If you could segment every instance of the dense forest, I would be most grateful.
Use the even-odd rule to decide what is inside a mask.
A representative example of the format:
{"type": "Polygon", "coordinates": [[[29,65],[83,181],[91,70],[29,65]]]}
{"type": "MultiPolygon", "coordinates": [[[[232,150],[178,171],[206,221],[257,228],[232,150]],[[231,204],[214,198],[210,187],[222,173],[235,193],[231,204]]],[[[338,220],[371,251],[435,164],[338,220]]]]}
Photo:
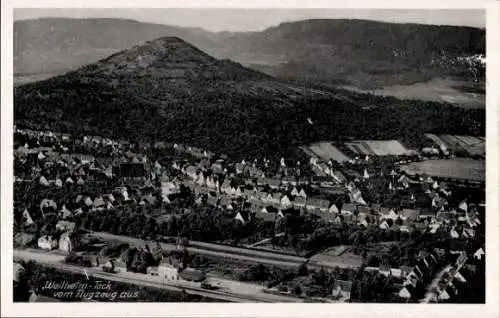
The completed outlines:
{"type": "Polygon", "coordinates": [[[342,140],[350,138],[383,139],[399,139],[409,146],[421,146],[425,132],[471,135],[485,135],[485,110],[475,109],[460,109],[448,104],[414,101],[343,92],[326,91],[296,86],[290,83],[279,81],[229,62],[199,62],[197,55],[188,50],[180,55],[182,74],[161,76],[163,71],[171,73],[172,61],[161,57],[150,67],[137,72],[123,71],[117,66],[128,61],[130,52],[124,52],[119,62],[104,62],[86,67],[74,72],[40,82],[24,85],[15,89],[14,111],[16,125],[74,133],[87,133],[116,138],[159,140],[184,143],[237,157],[258,156],[284,156],[295,152],[298,145],[321,140],[342,140]],[[192,59],[202,64],[192,68],[192,59]]]}

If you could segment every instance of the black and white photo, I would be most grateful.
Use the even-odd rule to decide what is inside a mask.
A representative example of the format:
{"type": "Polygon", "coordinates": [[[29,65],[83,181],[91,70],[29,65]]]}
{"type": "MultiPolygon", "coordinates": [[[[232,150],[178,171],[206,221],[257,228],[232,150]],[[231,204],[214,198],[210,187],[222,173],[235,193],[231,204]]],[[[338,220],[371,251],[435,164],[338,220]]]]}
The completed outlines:
{"type": "Polygon", "coordinates": [[[487,53],[486,9],[276,8],[29,8],[13,9],[12,142],[12,204],[12,299],[13,303],[241,303],[404,304],[486,304],[489,267],[497,252],[487,245],[489,198],[485,186],[493,171],[486,172],[489,131],[486,91],[490,57],[487,53]]]}

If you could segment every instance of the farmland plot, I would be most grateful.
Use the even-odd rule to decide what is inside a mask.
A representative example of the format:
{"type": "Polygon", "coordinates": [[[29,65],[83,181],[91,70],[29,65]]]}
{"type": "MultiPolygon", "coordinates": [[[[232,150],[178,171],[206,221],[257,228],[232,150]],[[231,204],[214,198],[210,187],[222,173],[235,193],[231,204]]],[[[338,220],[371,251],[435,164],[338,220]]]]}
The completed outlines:
{"type": "Polygon", "coordinates": [[[360,140],[362,141],[357,141],[346,143],[347,147],[354,152],[361,155],[386,156],[399,156],[410,155],[413,153],[409,150],[397,140],[360,140]]]}
{"type": "Polygon", "coordinates": [[[332,144],[328,142],[321,142],[310,145],[309,149],[316,155],[322,159],[326,161],[331,160],[341,163],[351,159],[343,153],[336,147],[332,144]]]}

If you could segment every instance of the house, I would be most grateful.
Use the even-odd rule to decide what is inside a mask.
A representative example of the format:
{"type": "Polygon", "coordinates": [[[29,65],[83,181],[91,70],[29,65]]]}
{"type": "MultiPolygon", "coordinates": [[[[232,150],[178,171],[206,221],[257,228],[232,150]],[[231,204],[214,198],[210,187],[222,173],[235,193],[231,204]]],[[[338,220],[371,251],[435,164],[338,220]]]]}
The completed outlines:
{"type": "Polygon", "coordinates": [[[417,220],[420,214],[420,211],[415,209],[402,209],[404,210],[400,211],[399,216],[403,221],[408,220],[413,221],[417,220]]]}
{"type": "Polygon", "coordinates": [[[218,206],[224,208],[225,208],[230,205],[230,201],[229,197],[226,196],[222,196],[219,201],[218,206]]]}
{"type": "Polygon", "coordinates": [[[352,203],[344,203],[342,206],[341,210],[341,214],[350,215],[352,215],[356,213],[357,209],[357,205],[352,203]]]}
{"type": "Polygon", "coordinates": [[[427,219],[431,219],[431,220],[436,218],[436,212],[431,210],[426,210],[428,211],[421,211],[421,212],[418,217],[419,219],[423,220],[427,219]]]}
{"type": "Polygon", "coordinates": [[[235,189],[234,193],[233,195],[237,197],[241,197],[243,194],[243,193],[240,187],[238,185],[235,189]]]}
{"type": "Polygon", "coordinates": [[[349,196],[351,203],[355,203],[363,205],[366,205],[366,201],[363,199],[361,191],[358,189],[354,189],[349,192],[349,196]]]}
{"type": "Polygon", "coordinates": [[[286,176],[282,178],[281,183],[284,185],[290,185],[294,186],[297,185],[297,181],[295,177],[291,176],[286,176]]]}
{"type": "Polygon", "coordinates": [[[266,208],[264,208],[260,211],[258,211],[254,214],[254,218],[259,219],[265,222],[275,222],[277,217],[277,214],[278,210],[276,209],[269,209],[274,212],[268,212],[270,211],[266,208]]]}
{"type": "Polygon", "coordinates": [[[196,178],[196,181],[195,181],[197,185],[202,186],[206,184],[205,179],[203,172],[200,171],[196,178]]]}
{"type": "Polygon", "coordinates": [[[235,220],[239,221],[243,224],[246,224],[250,219],[250,214],[246,211],[239,211],[235,217],[235,220]]]}
{"type": "Polygon", "coordinates": [[[42,175],[39,179],[39,184],[43,186],[48,186],[50,185],[47,179],[43,176],[42,175]]]}
{"type": "Polygon", "coordinates": [[[293,202],[293,206],[299,208],[304,208],[306,205],[306,198],[298,196],[299,197],[295,197],[293,202]]]}
{"type": "Polygon", "coordinates": [[[381,214],[380,219],[382,220],[386,219],[390,219],[394,221],[397,219],[398,219],[398,215],[395,213],[394,209],[389,209],[382,207],[381,210],[381,214]]]}
{"type": "Polygon", "coordinates": [[[298,195],[299,197],[306,198],[307,196],[306,192],[305,192],[304,188],[302,188],[299,193],[298,195]]]}
{"type": "Polygon", "coordinates": [[[218,161],[211,165],[211,170],[216,174],[222,174],[223,172],[222,162],[218,161]]]}
{"type": "Polygon", "coordinates": [[[59,239],[58,246],[60,248],[58,249],[67,253],[71,253],[73,246],[71,238],[71,233],[69,230],[68,232],[62,233],[59,239]]]}
{"type": "Polygon", "coordinates": [[[357,205],[357,209],[358,213],[367,215],[371,213],[371,211],[370,207],[363,205],[357,205]]]}
{"type": "Polygon", "coordinates": [[[251,189],[248,189],[246,187],[243,191],[242,195],[248,199],[251,199],[255,197],[256,196],[256,192],[255,188],[251,189]]]}
{"type": "Polygon", "coordinates": [[[402,277],[406,278],[411,272],[412,274],[413,269],[411,267],[407,266],[401,266],[400,269],[401,273],[401,277],[402,277]]]}
{"type": "Polygon", "coordinates": [[[450,271],[450,275],[457,281],[463,283],[467,282],[467,281],[463,275],[457,269],[453,268],[450,271]]]}
{"type": "Polygon", "coordinates": [[[443,289],[438,292],[438,300],[443,301],[449,300],[451,298],[449,293],[448,293],[447,289],[443,289]]]}
{"type": "Polygon", "coordinates": [[[21,275],[25,272],[25,268],[19,263],[15,262],[13,264],[13,281],[15,282],[19,282],[21,275]]]}
{"type": "Polygon", "coordinates": [[[332,176],[335,180],[337,183],[341,184],[345,183],[346,179],[346,177],[339,171],[334,171],[332,175],[332,176]]]}
{"type": "Polygon", "coordinates": [[[482,258],[485,254],[484,250],[482,249],[484,248],[479,248],[474,254],[474,258],[478,260],[482,260],[482,258]]]}
{"type": "Polygon", "coordinates": [[[335,298],[344,300],[345,301],[350,299],[351,295],[351,291],[353,283],[351,281],[335,280],[332,292],[332,296],[335,298]]]}
{"type": "Polygon", "coordinates": [[[231,192],[231,187],[229,179],[225,179],[221,186],[220,187],[220,191],[223,193],[230,194],[231,192]]]}
{"type": "Polygon", "coordinates": [[[86,196],[83,200],[83,203],[88,207],[94,206],[92,205],[94,204],[92,199],[91,198],[87,196],[87,198],[86,196]]]}
{"type": "Polygon", "coordinates": [[[176,261],[169,258],[168,260],[165,260],[160,263],[158,267],[158,272],[160,277],[170,280],[175,281],[175,280],[179,280],[178,269],[179,271],[179,265],[176,261]]]}
{"type": "Polygon", "coordinates": [[[328,212],[334,214],[339,213],[339,209],[337,207],[335,203],[332,203],[328,210],[328,212]]]}
{"type": "Polygon", "coordinates": [[[314,198],[308,198],[306,202],[306,209],[309,210],[313,210],[318,209],[322,211],[328,211],[328,210],[330,206],[330,201],[324,199],[314,198]]]}
{"type": "Polygon", "coordinates": [[[408,286],[405,286],[399,291],[398,296],[404,299],[408,299],[407,300],[411,298],[411,294],[409,290],[408,286]]]}
{"type": "Polygon", "coordinates": [[[325,221],[331,223],[336,223],[336,219],[337,215],[335,214],[330,213],[326,211],[318,210],[320,209],[316,209],[311,211],[311,213],[315,215],[325,221]]]}
{"type": "Polygon", "coordinates": [[[266,185],[273,189],[277,189],[279,188],[281,184],[281,180],[272,178],[258,178],[257,181],[257,185],[261,186],[266,185]]]}
{"type": "Polygon", "coordinates": [[[63,185],[63,183],[61,179],[57,178],[54,183],[55,186],[59,188],[61,188],[63,185]]]}
{"type": "Polygon", "coordinates": [[[197,176],[197,171],[195,166],[190,165],[185,168],[185,174],[191,178],[192,179],[196,179],[198,175],[197,176]]]}
{"type": "Polygon", "coordinates": [[[101,196],[98,196],[93,202],[93,204],[94,208],[98,209],[103,208],[106,204],[104,200],[101,196]]]}
{"type": "Polygon", "coordinates": [[[459,235],[457,231],[453,228],[454,229],[451,229],[450,233],[450,237],[456,239],[457,237],[458,239],[460,235],[459,235]]]}
{"type": "Polygon", "coordinates": [[[299,192],[295,186],[291,192],[291,195],[295,197],[299,195],[299,192]]]}
{"type": "Polygon", "coordinates": [[[267,202],[272,204],[279,205],[281,202],[281,194],[278,192],[276,192],[271,195],[269,194],[267,198],[267,202]]]}
{"type": "Polygon", "coordinates": [[[60,231],[66,231],[73,232],[75,228],[75,224],[74,222],[64,221],[59,221],[56,225],[56,229],[60,231]]]}
{"type": "Polygon", "coordinates": [[[82,177],[79,177],[77,181],[77,185],[80,185],[81,186],[85,184],[85,182],[82,177]]]}
{"type": "Polygon", "coordinates": [[[287,208],[287,207],[291,207],[292,205],[292,200],[291,202],[287,195],[285,195],[281,198],[280,202],[282,207],[287,208]]]}
{"type": "Polygon", "coordinates": [[[58,244],[57,240],[54,239],[50,236],[45,235],[45,236],[40,237],[38,240],[38,247],[41,249],[47,250],[51,250],[57,248],[58,244]]]}
{"type": "Polygon", "coordinates": [[[357,217],[357,224],[365,227],[369,227],[367,226],[372,222],[366,214],[358,214],[357,217]]]}
{"type": "Polygon", "coordinates": [[[206,178],[206,186],[211,189],[215,189],[217,188],[217,184],[212,176],[210,176],[206,178]]]}
{"type": "Polygon", "coordinates": [[[387,230],[391,228],[390,227],[387,222],[388,221],[384,220],[379,224],[379,228],[383,230],[387,230]]]}

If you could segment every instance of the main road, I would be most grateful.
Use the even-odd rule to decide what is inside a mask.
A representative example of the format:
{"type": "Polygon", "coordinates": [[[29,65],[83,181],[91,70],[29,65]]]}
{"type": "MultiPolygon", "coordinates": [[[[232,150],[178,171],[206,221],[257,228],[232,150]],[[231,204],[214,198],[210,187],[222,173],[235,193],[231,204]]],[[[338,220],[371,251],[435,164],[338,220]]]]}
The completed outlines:
{"type": "Polygon", "coordinates": [[[107,273],[102,271],[102,268],[96,267],[82,267],[64,263],[64,255],[36,250],[21,250],[15,249],[13,252],[14,258],[28,260],[32,260],[44,265],[52,267],[64,271],[83,274],[85,268],[85,273],[91,276],[102,279],[149,287],[160,288],[170,290],[179,291],[183,290],[190,294],[195,294],[209,298],[232,302],[303,302],[298,298],[272,294],[264,292],[262,286],[222,279],[214,277],[209,277],[209,280],[222,288],[218,290],[209,290],[201,288],[199,283],[183,281],[172,281],[162,280],[160,277],[137,273],[126,272],[122,273],[107,273]]]}

